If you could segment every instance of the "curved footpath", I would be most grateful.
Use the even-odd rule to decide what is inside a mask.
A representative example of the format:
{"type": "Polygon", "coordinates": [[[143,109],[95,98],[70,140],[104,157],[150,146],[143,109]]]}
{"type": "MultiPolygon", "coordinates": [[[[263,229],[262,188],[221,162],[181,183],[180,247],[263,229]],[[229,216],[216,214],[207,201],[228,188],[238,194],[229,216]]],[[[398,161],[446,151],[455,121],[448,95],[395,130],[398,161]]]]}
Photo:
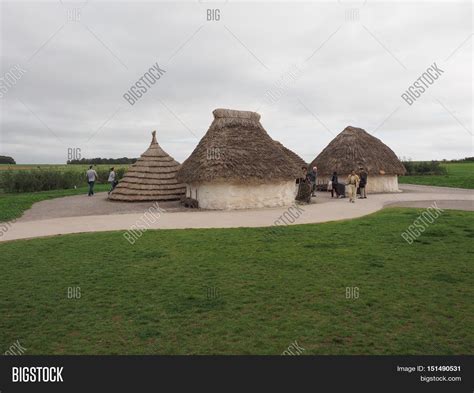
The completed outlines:
{"type": "MultiPolygon", "coordinates": [[[[313,198],[313,204],[297,206],[298,212],[293,209],[294,215],[299,217],[292,224],[305,224],[357,218],[377,211],[386,206],[404,206],[427,207],[435,200],[439,208],[448,209],[474,210],[474,190],[401,184],[400,189],[404,192],[387,194],[374,194],[363,200],[358,200],[353,204],[346,199],[331,199],[329,193],[319,193],[317,198],[313,198]]],[[[122,209],[120,214],[107,214],[78,216],[71,210],[62,217],[43,219],[40,213],[34,213],[36,206],[48,206],[49,211],[55,203],[60,205],[72,200],[77,211],[85,212],[83,204],[93,204],[93,198],[76,196],[55,199],[37,203],[16,222],[0,224],[8,226],[8,230],[0,237],[0,242],[13,240],[73,233],[126,230],[141,220],[143,212],[125,213],[122,209]]],[[[246,227],[261,227],[274,225],[288,209],[288,207],[226,211],[215,211],[183,210],[173,205],[159,205],[167,211],[161,213],[156,222],[150,225],[149,229],[219,228],[246,227]]],[[[94,197],[98,203],[104,203],[99,194],[94,197]]],[[[149,206],[140,206],[145,212],[149,206]]],[[[114,206],[114,202],[107,202],[108,206],[114,206]]]]}

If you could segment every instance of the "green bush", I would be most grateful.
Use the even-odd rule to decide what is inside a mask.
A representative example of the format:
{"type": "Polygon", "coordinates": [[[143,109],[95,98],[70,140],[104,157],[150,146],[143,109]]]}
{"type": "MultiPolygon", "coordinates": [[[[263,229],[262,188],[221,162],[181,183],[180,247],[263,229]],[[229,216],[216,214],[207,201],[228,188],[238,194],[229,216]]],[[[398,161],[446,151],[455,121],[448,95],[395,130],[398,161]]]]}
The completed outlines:
{"type": "Polygon", "coordinates": [[[420,175],[446,175],[447,171],[446,167],[442,166],[439,161],[404,161],[403,163],[407,171],[406,176],[420,175]]]}
{"type": "Polygon", "coordinates": [[[1,173],[0,181],[1,187],[4,192],[24,192],[45,191],[49,190],[75,188],[73,186],[82,186],[86,185],[86,180],[84,175],[76,171],[66,171],[40,170],[16,171],[11,171],[9,170],[1,173]]]}
{"type": "MultiPolygon", "coordinates": [[[[68,170],[62,171],[47,169],[36,169],[32,170],[15,171],[9,170],[0,173],[0,187],[5,192],[14,193],[27,192],[44,191],[62,189],[69,189],[87,185],[86,173],[81,171],[73,170],[68,170]]],[[[99,179],[97,183],[107,183],[109,173],[108,169],[97,170],[99,179]]],[[[123,176],[125,172],[125,168],[120,168],[116,170],[116,179],[120,180],[123,176]]]]}

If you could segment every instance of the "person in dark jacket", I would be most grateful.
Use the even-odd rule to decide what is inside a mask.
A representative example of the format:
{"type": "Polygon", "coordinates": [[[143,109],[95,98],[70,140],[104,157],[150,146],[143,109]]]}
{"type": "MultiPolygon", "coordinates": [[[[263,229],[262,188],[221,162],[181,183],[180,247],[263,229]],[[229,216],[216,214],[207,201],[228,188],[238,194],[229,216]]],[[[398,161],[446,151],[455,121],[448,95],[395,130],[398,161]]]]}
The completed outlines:
{"type": "Polygon", "coordinates": [[[332,199],[334,197],[334,193],[336,193],[336,198],[340,197],[339,196],[338,189],[338,177],[337,172],[333,172],[333,174],[331,180],[332,186],[331,191],[331,195],[332,199]]]}
{"type": "Polygon", "coordinates": [[[311,184],[310,184],[307,172],[307,168],[306,167],[302,167],[302,171],[301,176],[298,180],[299,180],[298,185],[298,189],[297,194],[295,198],[296,200],[301,202],[310,203],[311,201],[311,184]]]}
{"type": "Polygon", "coordinates": [[[296,180],[296,184],[302,183],[306,181],[307,175],[307,168],[306,166],[302,166],[301,169],[301,173],[300,177],[296,180]]]}
{"type": "Polygon", "coordinates": [[[365,199],[367,198],[366,193],[366,188],[368,175],[366,171],[361,166],[359,173],[360,181],[359,185],[360,193],[360,199],[365,199]]]}
{"type": "Polygon", "coordinates": [[[316,196],[315,191],[316,193],[316,188],[317,172],[317,168],[318,167],[314,166],[311,171],[308,172],[307,178],[309,181],[311,185],[311,194],[312,196],[316,196]]]}

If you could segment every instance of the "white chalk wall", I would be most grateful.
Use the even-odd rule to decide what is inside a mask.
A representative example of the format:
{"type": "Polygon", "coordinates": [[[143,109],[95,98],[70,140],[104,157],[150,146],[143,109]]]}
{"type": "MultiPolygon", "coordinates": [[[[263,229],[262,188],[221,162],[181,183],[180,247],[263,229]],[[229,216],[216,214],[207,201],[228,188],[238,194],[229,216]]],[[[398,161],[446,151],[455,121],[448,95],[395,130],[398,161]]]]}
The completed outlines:
{"type": "Polygon", "coordinates": [[[294,201],[296,194],[295,180],[285,182],[257,184],[237,184],[220,182],[218,183],[206,183],[194,185],[186,184],[187,190],[186,196],[197,199],[199,203],[199,207],[204,209],[223,210],[254,208],[270,207],[291,205],[294,201]]]}
{"type": "MultiPolygon", "coordinates": [[[[380,175],[374,176],[369,174],[366,189],[367,193],[380,193],[399,192],[398,183],[398,177],[395,175],[380,175]]],[[[346,183],[348,174],[342,176],[338,175],[339,182],[343,182],[346,183]]],[[[322,177],[317,179],[319,184],[322,180],[327,183],[330,179],[330,177],[322,177]]],[[[346,191],[347,193],[347,186],[346,191]]]]}
{"type": "Polygon", "coordinates": [[[398,177],[395,175],[381,175],[379,176],[369,176],[368,179],[366,189],[367,193],[374,192],[374,193],[393,192],[399,192],[398,183],[398,177]]]}

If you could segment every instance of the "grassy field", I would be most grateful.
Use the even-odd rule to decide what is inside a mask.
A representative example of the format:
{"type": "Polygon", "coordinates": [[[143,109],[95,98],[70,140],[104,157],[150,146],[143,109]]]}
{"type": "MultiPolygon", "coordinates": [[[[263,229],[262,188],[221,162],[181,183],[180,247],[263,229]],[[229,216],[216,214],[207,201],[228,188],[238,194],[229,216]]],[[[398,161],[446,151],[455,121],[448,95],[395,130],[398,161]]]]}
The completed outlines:
{"type": "Polygon", "coordinates": [[[448,174],[446,175],[409,176],[403,176],[399,178],[399,182],[402,183],[426,185],[474,189],[474,163],[447,163],[441,165],[447,168],[448,174]]]}
{"type": "MultiPolygon", "coordinates": [[[[89,165],[76,164],[72,165],[60,164],[18,164],[14,165],[8,164],[0,164],[0,171],[11,170],[17,171],[26,170],[42,169],[49,170],[74,170],[81,171],[85,172],[89,167],[89,165]]],[[[101,164],[99,165],[94,165],[94,170],[103,169],[107,170],[113,166],[117,170],[120,168],[128,168],[129,164],[112,164],[114,165],[106,164],[101,164]]]]}
{"type": "MultiPolygon", "coordinates": [[[[88,186],[75,189],[56,190],[39,192],[21,193],[16,193],[6,194],[0,193],[0,222],[8,221],[19,217],[35,203],[44,200],[73,195],[83,194],[87,194],[88,190],[88,186]]],[[[107,184],[96,184],[94,188],[95,193],[108,190],[111,187],[107,184]]]]}
{"type": "Polygon", "coordinates": [[[410,246],[399,235],[419,216],[420,209],[387,209],[378,213],[352,221],[285,227],[273,237],[265,228],[148,231],[134,245],[130,245],[119,232],[69,235],[0,244],[0,310],[0,348],[7,348],[17,340],[27,349],[26,354],[280,354],[295,340],[308,354],[474,354],[474,317],[473,212],[446,211],[410,246]],[[67,295],[69,287],[80,287],[81,298],[69,299],[67,295]],[[359,298],[346,298],[347,287],[358,287],[359,298]]]}

